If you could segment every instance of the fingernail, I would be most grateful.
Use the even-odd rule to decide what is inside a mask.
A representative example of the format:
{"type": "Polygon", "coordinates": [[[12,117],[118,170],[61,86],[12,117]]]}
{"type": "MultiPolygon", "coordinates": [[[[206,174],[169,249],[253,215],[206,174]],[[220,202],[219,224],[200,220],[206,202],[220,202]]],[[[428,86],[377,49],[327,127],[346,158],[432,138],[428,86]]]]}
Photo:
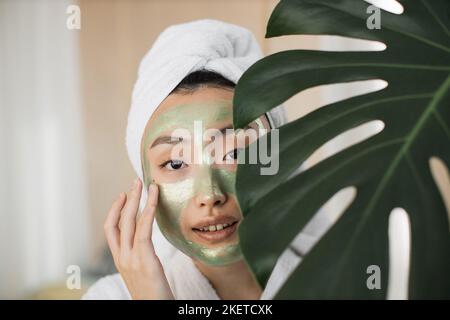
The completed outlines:
{"type": "Polygon", "coordinates": [[[136,178],[133,180],[132,187],[130,187],[134,190],[137,186],[138,184],[138,180],[139,182],[138,178],[136,178]]]}

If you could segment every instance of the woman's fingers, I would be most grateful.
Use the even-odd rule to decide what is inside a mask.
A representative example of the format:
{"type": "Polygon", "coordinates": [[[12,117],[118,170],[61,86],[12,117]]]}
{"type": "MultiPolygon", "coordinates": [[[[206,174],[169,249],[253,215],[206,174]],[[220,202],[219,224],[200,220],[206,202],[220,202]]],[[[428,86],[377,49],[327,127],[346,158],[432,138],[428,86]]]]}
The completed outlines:
{"type": "Polygon", "coordinates": [[[121,200],[114,203],[110,213],[105,224],[105,231],[108,230],[108,240],[114,248],[120,247],[119,256],[114,258],[116,266],[122,277],[133,299],[174,299],[170,286],[165,275],[163,267],[154,250],[151,239],[152,233],[152,228],[154,220],[158,198],[158,187],[153,184],[149,187],[149,194],[146,205],[138,222],[136,223],[136,215],[138,208],[142,187],[139,180],[139,185],[134,187],[129,194],[125,203],[125,195],[121,194],[121,200]],[[129,240],[132,234],[133,243],[129,245],[129,240]],[[124,246],[133,249],[128,251],[124,246]],[[109,231],[114,230],[114,234],[109,231]]]}
{"type": "Polygon", "coordinates": [[[146,205],[138,222],[136,229],[135,240],[134,245],[136,249],[142,254],[150,253],[154,254],[151,237],[152,237],[152,229],[158,200],[158,196],[159,190],[156,184],[150,184],[148,191],[148,197],[146,205]]]}
{"type": "Polygon", "coordinates": [[[113,257],[117,256],[120,249],[120,231],[118,226],[121,214],[121,211],[125,203],[126,198],[126,194],[122,192],[119,196],[113,203],[107,215],[107,217],[104,223],[104,232],[108,242],[113,257]]]}
{"type": "Polygon", "coordinates": [[[139,207],[139,203],[141,194],[142,184],[140,179],[136,178],[133,183],[132,187],[127,197],[126,203],[122,210],[121,216],[119,224],[120,232],[120,246],[122,253],[129,252],[132,248],[135,231],[136,223],[136,217],[137,211],[139,207]]]}

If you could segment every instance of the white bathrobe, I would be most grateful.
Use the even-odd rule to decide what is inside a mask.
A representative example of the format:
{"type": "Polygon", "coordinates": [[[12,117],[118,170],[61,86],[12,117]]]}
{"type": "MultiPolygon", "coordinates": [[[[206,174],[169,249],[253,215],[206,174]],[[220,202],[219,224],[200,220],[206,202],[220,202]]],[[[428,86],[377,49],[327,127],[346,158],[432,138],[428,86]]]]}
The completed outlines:
{"type": "MultiPolygon", "coordinates": [[[[218,294],[208,280],[197,268],[190,257],[187,256],[178,250],[168,261],[167,268],[165,268],[165,273],[174,296],[178,300],[220,300],[218,294]]],[[[89,300],[130,300],[131,296],[120,274],[116,273],[102,278],[95,283],[84,295],[82,299],[89,300]]],[[[272,299],[276,292],[281,286],[293,269],[301,259],[289,249],[278,262],[261,297],[261,300],[272,299]]]]}
{"type": "MultiPolygon", "coordinates": [[[[297,236],[289,248],[288,247],[278,260],[262,294],[261,300],[269,300],[273,298],[290,275],[301,262],[303,257],[314,245],[332,224],[332,222],[326,215],[324,211],[319,211],[317,215],[313,218],[297,236]]],[[[179,250],[175,250],[172,256],[162,261],[163,267],[171,289],[176,300],[220,300],[219,296],[209,281],[197,268],[190,257],[187,256],[179,250]]],[[[132,299],[120,274],[114,274],[100,279],[84,294],[83,299],[90,300],[125,300],[132,299]]]]}

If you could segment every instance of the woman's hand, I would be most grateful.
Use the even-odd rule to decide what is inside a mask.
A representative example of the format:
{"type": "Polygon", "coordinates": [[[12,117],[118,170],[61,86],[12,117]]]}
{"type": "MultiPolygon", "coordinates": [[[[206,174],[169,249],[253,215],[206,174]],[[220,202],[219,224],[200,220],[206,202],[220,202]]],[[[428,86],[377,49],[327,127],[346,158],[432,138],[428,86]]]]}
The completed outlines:
{"type": "Polygon", "coordinates": [[[147,203],[140,218],[136,222],[136,216],[138,211],[142,188],[142,184],[140,179],[136,179],[128,195],[121,193],[116,201],[112,205],[105,222],[104,227],[105,234],[116,266],[125,282],[128,289],[133,299],[156,299],[165,300],[174,298],[163,270],[161,263],[154,250],[151,238],[152,233],[152,229],[158,198],[158,187],[154,184],[150,184],[147,203]]]}

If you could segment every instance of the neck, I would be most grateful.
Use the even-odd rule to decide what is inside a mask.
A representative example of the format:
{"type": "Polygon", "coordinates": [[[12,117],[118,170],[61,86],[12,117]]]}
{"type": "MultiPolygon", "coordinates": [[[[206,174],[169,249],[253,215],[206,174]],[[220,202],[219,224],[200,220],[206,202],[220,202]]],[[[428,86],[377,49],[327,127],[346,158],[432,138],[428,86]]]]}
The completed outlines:
{"type": "Polygon", "coordinates": [[[262,290],[249,268],[244,259],[239,260],[241,261],[225,266],[211,266],[195,260],[194,263],[201,273],[208,279],[220,298],[224,300],[258,300],[261,296],[262,290]]]}

